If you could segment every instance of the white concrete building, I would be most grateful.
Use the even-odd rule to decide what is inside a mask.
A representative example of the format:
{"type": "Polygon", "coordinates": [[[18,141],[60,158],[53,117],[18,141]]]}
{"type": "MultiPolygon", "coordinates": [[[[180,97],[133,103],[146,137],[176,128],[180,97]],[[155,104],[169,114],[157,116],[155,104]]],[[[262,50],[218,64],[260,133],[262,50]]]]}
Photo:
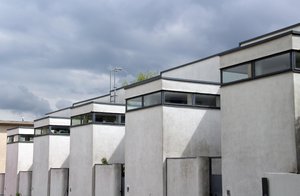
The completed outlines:
{"type": "MultiPolygon", "coordinates": [[[[221,164],[220,160],[221,152],[220,103],[219,94],[219,72],[218,67],[220,63],[218,55],[209,58],[194,62],[165,71],[155,78],[125,87],[126,101],[126,134],[125,147],[126,151],[125,156],[125,190],[126,196],[136,196],[147,195],[163,196],[170,195],[174,196],[178,195],[191,195],[189,189],[193,189],[193,193],[197,192],[197,196],[207,195],[210,193],[220,194],[220,190],[211,190],[209,173],[214,174],[221,179],[221,171],[217,172],[216,168],[221,168],[221,164]],[[204,183],[198,184],[200,188],[193,185],[187,186],[183,185],[185,180],[180,180],[171,186],[166,186],[177,179],[172,170],[167,169],[184,161],[184,159],[193,159],[193,157],[202,157],[197,161],[186,162],[186,167],[192,167],[198,171],[196,178],[201,178],[201,176],[207,176],[204,183]],[[169,158],[177,158],[167,164],[166,161],[169,158]],[[213,171],[210,170],[211,166],[210,162],[214,164],[213,171]],[[180,191],[173,190],[179,187],[182,187],[180,191]]],[[[184,175],[188,175],[192,173],[183,170],[180,174],[182,179],[184,175]]],[[[188,179],[194,179],[192,175],[188,179]]]]}
{"type": "Polygon", "coordinates": [[[223,196],[251,196],[255,195],[274,196],[285,195],[294,196],[299,195],[299,185],[291,182],[299,182],[300,175],[296,175],[300,170],[300,122],[299,118],[300,112],[299,108],[300,100],[300,31],[300,23],[241,43],[239,47],[221,54],[221,69],[222,77],[221,98],[222,108],[221,112],[222,120],[222,156],[223,196]]]}
{"type": "MultiPolygon", "coordinates": [[[[4,190],[4,195],[9,196],[14,196],[18,193],[21,193],[19,189],[20,186],[25,183],[30,185],[31,179],[26,179],[27,182],[23,181],[21,183],[20,172],[27,172],[32,170],[33,156],[33,140],[34,132],[33,128],[25,127],[18,127],[12,128],[7,130],[7,145],[6,160],[5,183],[4,190]]],[[[22,195],[28,195],[28,191],[30,194],[30,186],[27,186],[26,189],[23,189],[22,195]]]]}
{"type": "MultiPolygon", "coordinates": [[[[53,192],[57,193],[57,190],[51,190],[50,187],[54,187],[65,190],[59,195],[64,196],[67,194],[68,188],[65,183],[57,184],[52,183],[58,183],[58,181],[51,181],[51,168],[61,168],[61,177],[63,178],[65,174],[64,169],[69,167],[70,138],[69,136],[70,132],[70,118],[66,117],[47,116],[43,118],[34,121],[34,134],[35,132],[34,145],[33,170],[32,177],[32,196],[49,196],[53,192]]],[[[67,111],[58,111],[64,113],[67,111]]]]}
{"type": "Polygon", "coordinates": [[[71,110],[71,128],[70,159],[69,196],[89,196],[100,195],[95,192],[95,164],[99,164],[107,162],[110,164],[124,164],[124,150],[125,120],[125,104],[120,104],[96,102],[92,101],[84,101],[79,103],[75,103],[71,110]]]}

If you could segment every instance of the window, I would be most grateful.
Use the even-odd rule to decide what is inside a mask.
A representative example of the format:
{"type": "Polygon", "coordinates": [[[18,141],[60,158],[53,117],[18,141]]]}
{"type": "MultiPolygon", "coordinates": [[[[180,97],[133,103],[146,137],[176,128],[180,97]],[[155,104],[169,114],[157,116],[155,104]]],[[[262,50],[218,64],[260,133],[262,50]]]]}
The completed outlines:
{"type": "Polygon", "coordinates": [[[95,118],[95,122],[98,123],[96,122],[101,123],[105,123],[116,124],[118,122],[117,117],[117,115],[105,114],[100,114],[96,113],[95,118]]]}
{"type": "Polygon", "coordinates": [[[161,92],[156,92],[158,93],[149,94],[144,96],[144,107],[155,105],[161,104],[161,92]]]}
{"type": "Polygon", "coordinates": [[[252,74],[251,73],[251,63],[246,63],[248,64],[244,64],[228,68],[222,69],[222,83],[228,83],[232,82],[246,79],[251,78],[252,74]]]}
{"type": "Polygon", "coordinates": [[[33,135],[19,135],[19,141],[22,142],[33,142],[33,135]]]}
{"type": "Polygon", "coordinates": [[[255,61],[255,76],[260,76],[264,75],[281,71],[288,70],[291,68],[290,53],[287,53],[283,54],[270,57],[260,60],[255,61]]]}
{"type": "Polygon", "coordinates": [[[295,54],[295,60],[296,58],[295,62],[296,60],[296,67],[295,65],[296,69],[300,69],[300,52],[297,51],[295,54]]]}
{"type": "Polygon", "coordinates": [[[77,115],[79,116],[75,116],[71,118],[71,125],[74,125],[72,126],[76,125],[80,125],[81,123],[81,115],[77,115]]]}
{"type": "Polygon", "coordinates": [[[142,97],[135,97],[137,98],[128,99],[127,102],[127,110],[131,110],[139,108],[143,107],[142,106],[142,97]]]}
{"type": "Polygon", "coordinates": [[[121,124],[125,124],[125,115],[123,113],[121,116],[121,124]]]}
{"type": "Polygon", "coordinates": [[[196,106],[211,107],[220,107],[220,97],[215,95],[196,94],[195,95],[195,104],[196,106]]]}
{"type": "Polygon", "coordinates": [[[175,92],[170,92],[166,91],[165,93],[164,91],[164,102],[168,104],[177,104],[192,105],[192,94],[187,93],[175,92]]]}
{"type": "Polygon", "coordinates": [[[92,113],[90,113],[82,115],[82,124],[86,124],[94,122],[93,121],[93,117],[92,113]]]}
{"type": "Polygon", "coordinates": [[[69,127],[54,126],[50,126],[50,133],[56,135],[68,135],[70,134],[70,130],[69,127]]]}
{"type": "Polygon", "coordinates": [[[15,142],[14,141],[14,136],[8,136],[7,139],[7,144],[15,142]]]}

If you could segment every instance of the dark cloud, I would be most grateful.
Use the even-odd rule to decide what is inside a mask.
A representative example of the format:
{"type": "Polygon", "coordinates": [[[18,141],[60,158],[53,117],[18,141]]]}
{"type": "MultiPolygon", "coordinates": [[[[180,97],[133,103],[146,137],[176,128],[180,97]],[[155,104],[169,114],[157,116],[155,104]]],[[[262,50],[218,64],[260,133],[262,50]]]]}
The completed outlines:
{"type": "Polygon", "coordinates": [[[102,0],[67,0],[63,1],[57,0],[3,0],[0,6],[0,83],[12,84],[12,89],[6,88],[1,92],[8,91],[12,95],[16,94],[18,98],[0,100],[1,107],[13,111],[30,111],[27,100],[21,100],[22,94],[27,97],[31,96],[38,103],[33,108],[31,113],[41,113],[49,109],[54,109],[58,106],[64,106],[71,102],[107,93],[109,82],[109,71],[111,67],[122,66],[125,71],[117,74],[121,81],[127,78],[131,78],[139,72],[146,71],[157,71],[205,57],[237,46],[239,42],[295,23],[300,21],[297,10],[300,5],[300,1],[292,0],[283,1],[259,0],[219,0],[209,1],[187,0],[176,0],[172,1],[164,0],[157,1],[151,0],[116,0],[112,1],[102,0]]]}
{"type": "Polygon", "coordinates": [[[9,84],[0,84],[1,89],[0,94],[1,99],[0,104],[0,108],[4,110],[10,110],[16,113],[32,113],[38,116],[50,111],[50,107],[48,101],[37,96],[33,93],[29,91],[30,90],[23,86],[16,86],[9,84]]]}

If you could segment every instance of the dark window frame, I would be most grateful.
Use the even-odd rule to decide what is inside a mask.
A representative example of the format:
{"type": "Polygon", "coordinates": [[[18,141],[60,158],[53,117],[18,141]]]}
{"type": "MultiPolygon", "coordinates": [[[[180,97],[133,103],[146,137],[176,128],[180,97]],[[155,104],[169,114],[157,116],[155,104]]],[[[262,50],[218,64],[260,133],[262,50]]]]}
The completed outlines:
{"type": "Polygon", "coordinates": [[[57,125],[48,125],[46,126],[38,127],[34,129],[34,137],[38,137],[48,135],[54,135],[65,136],[69,136],[70,134],[70,128],[69,126],[57,125]],[[53,133],[51,132],[52,128],[52,127],[57,128],[69,129],[69,133],[53,133]],[[36,134],[36,130],[39,129],[43,130],[41,129],[46,128],[47,128],[47,133],[45,133],[43,134],[41,130],[41,134],[36,134]]]}
{"type": "Polygon", "coordinates": [[[72,122],[72,118],[75,117],[81,116],[81,123],[79,124],[69,126],[72,127],[82,126],[94,124],[109,125],[124,126],[125,124],[126,123],[122,123],[122,117],[123,115],[125,119],[125,114],[121,113],[115,113],[99,112],[88,112],[90,113],[85,113],[80,115],[72,116],[71,118],[71,122],[72,122]],[[104,122],[96,122],[96,116],[97,114],[102,115],[100,114],[105,115],[116,116],[117,122],[118,123],[104,122]],[[90,115],[88,114],[92,115],[92,122],[87,123],[83,123],[82,118],[82,116],[86,115],[90,115]]]}
{"type": "Polygon", "coordinates": [[[7,136],[7,139],[10,138],[12,138],[12,141],[10,142],[8,142],[8,139],[7,142],[7,144],[22,143],[33,143],[34,141],[33,142],[34,138],[34,134],[15,134],[13,135],[7,136]],[[28,136],[32,138],[32,141],[21,141],[20,138],[22,137],[26,137],[28,136]],[[18,141],[15,141],[14,139],[16,135],[18,139],[18,141]]]}
{"type": "Polygon", "coordinates": [[[295,53],[298,52],[300,53],[300,50],[288,50],[286,51],[281,52],[274,54],[268,55],[260,58],[254,59],[250,61],[247,61],[234,65],[223,68],[220,69],[220,72],[221,86],[226,86],[228,85],[240,83],[253,80],[262,78],[275,75],[292,71],[298,73],[300,72],[300,68],[296,68],[296,62],[295,53]],[[290,54],[290,65],[288,69],[281,70],[274,72],[269,73],[257,76],[255,76],[255,62],[261,60],[274,57],[280,55],[285,54],[288,53],[290,54]],[[248,64],[246,63],[251,63],[251,69],[252,73],[250,78],[241,80],[233,81],[234,82],[223,83],[223,70],[238,66],[239,66],[243,64],[248,64]]]}

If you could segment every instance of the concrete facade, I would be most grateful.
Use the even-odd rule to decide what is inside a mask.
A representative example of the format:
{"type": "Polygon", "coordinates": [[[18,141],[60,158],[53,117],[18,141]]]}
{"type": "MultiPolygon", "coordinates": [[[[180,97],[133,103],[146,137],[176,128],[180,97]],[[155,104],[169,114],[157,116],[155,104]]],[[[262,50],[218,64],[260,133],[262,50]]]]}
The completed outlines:
{"type": "Polygon", "coordinates": [[[50,171],[50,196],[64,196],[68,195],[68,191],[69,173],[69,169],[67,168],[51,168],[50,171]]]}
{"type": "MultiPolygon", "coordinates": [[[[216,109],[171,105],[160,104],[156,106],[126,112],[125,167],[126,167],[125,184],[125,196],[132,196],[148,195],[163,196],[170,195],[167,192],[167,185],[166,158],[177,158],[203,156],[209,157],[221,155],[221,142],[220,111],[216,109]]],[[[189,93],[201,93],[218,95],[219,87],[216,83],[213,84],[209,83],[218,81],[217,77],[211,77],[211,81],[203,82],[208,79],[202,74],[197,83],[195,80],[195,75],[191,73],[193,69],[199,68],[199,71],[204,71],[206,66],[217,75],[219,74],[218,69],[211,68],[212,62],[219,64],[219,58],[213,56],[213,58],[167,71],[162,73],[161,78],[126,88],[126,99],[162,90],[189,93]],[[176,79],[171,77],[178,77],[180,68],[184,70],[181,78],[176,79]],[[189,66],[193,66],[192,70],[189,66]]],[[[209,185],[209,179],[207,179],[207,185],[209,185]]],[[[182,180],[181,183],[186,183],[182,180]]]]}
{"type": "MultiPolygon", "coordinates": [[[[32,175],[32,196],[48,196],[50,193],[50,178],[49,174],[51,168],[69,168],[70,139],[70,135],[56,135],[48,134],[35,137],[34,142],[33,172],[32,175]]],[[[70,119],[64,118],[58,118],[48,117],[45,119],[36,120],[34,124],[35,128],[52,125],[61,126],[70,126],[70,119]]]]}
{"type": "MultiPolygon", "coordinates": [[[[15,196],[18,191],[19,183],[18,185],[19,172],[22,171],[30,171],[32,170],[33,158],[33,142],[24,142],[18,141],[16,142],[7,144],[6,162],[5,183],[5,191],[4,191],[6,196],[15,196]]],[[[34,131],[33,128],[14,128],[12,129],[8,129],[7,134],[9,136],[13,136],[17,137],[20,134],[24,134],[33,136],[34,131]]]]}
{"type": "Polygon", "coordinates": [[[210,178],[209,169],[209,159],[206,157],[203,158],[200,157],[196,158],[185,158],[167,159],[167,195],[176,196],[209,196],[209,183],[208,179],[210,178]]]}
{"type": "Polygon", "coordinates": [[[32,172],[30,171],[20,171],[19,174],[18,191],[21,195],[22,196],[31,196],[31,188],[32,176],[32,172]]]}
{"type": "MultiPolygon", "coordinates": [[[[125,129],[124,125],[102,124],[84,124],[86,125],[73,126],[71,127],[70,160],[70,169],[69,196],[79,196],[81,195],[92,196],[95,190],[94,181],[94,164],[102,164],[102,159],[105,158],[109,164],[118,163],[124,163],[124,143],[125,129]]],[[[125,114],[125,106],[121,105],[102,103],[93,103],[85,104],[81,106],[77,106],[72,109],[72,116],[93,112],[121,114],[125,114]]]]}
{"type": "Polygon", "coordinates": [[[6,130],[12,128],[20,126],[32,127],[33,126],[33,122],[25,121],[4,121],[0,120],[0,173],[5,173],[6,155],[6,145],[7,135],[6,130]]]}
{"type": "MultiPolygon", "coordinates": [[[[298,173],[300,164],[299,109],[299,73],[292,73],[292,66],[290,70],[286,70],[282,73],[276,73],[260,78],[252,78],[248,81],[227,85],[221,86],[221,96],[222,108],[221,112],[222,120],[222,161],[223,183],[223,195],[230,196],[242,195],[243,196],[262,195],[262,184],[261,179],[265,173],[298,173]]],[[[236,50],[221,55],[221,68],[229,67],[236,64],[254,60],[271,55],[277,54],[281,52],[299,49],[299,36],[292,32],[283,34],[277,31],[277,37],[268,34],[269,40],[260,42],[263,38],[244,47],[243,46],[236,50]]],[[[276,194],[280,194],[273,191],[270,195],[276,194]]],[[[294,30],[300,29],[298,25],[294,30]]]]}
{"type": "Polygon", "coordinates": [[[121,190],[122,186],[121,184],[122,182],[122,165],[120,164],[113,164],[111,165],[95,165],[94,172],[95,170],[95,195],[100,196],[121,196],[121,192],[124,190],[121,190]]]}
{"type": "Polygon", "coordinates": [[[300,185],[299,187],[300,181],[300,176],[299,174],[285,173],[266,173],[265,176],[268,180],[269,194],[271,196],[280,196],[284,195],[293,196],[298,196],[300,192],[300,185]]]}

